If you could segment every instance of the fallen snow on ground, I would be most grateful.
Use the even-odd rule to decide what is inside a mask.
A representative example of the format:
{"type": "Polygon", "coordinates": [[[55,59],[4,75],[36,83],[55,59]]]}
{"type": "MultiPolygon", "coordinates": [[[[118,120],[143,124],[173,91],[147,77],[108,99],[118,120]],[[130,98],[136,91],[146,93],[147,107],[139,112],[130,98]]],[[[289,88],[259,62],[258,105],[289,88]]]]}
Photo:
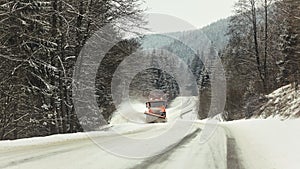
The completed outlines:
{"type": "Polygon", "coordinates": [[[247,120],[241,120],[221,124],[227,128],[236,140],[244,166],[247,169],[259,168],[264,169],[300,169],[300,120],[296,118],[300,118],[300,91],[296,91],[294,87],[290,84],[282,87],[265,96],[268,100],[259,110],[255,112],[253,119],[247,120]]]}
{"type": "MultiPolygon", "coordinates": [[[[44,145],[62,142],[74,141],[75,140],[87,139],[88,137],[87,133],[75,133],[71,134],[60,134],[43,137],[39,137],[27,138],[15,140],[10,140],[0,141],[0,150],[5,149],[17,147],[21,147],[37,145],[44,145]]],[[[90,134],[95,136],[98,135],[105,135],[105,133],[103,132],[91,132],[90,134]]]]}
{"type": "MultiPolygon", "coordinates": [[[[172,168],[172,169],[188,167],[189,168],[226,169],[226,139],[225,130],[218,127],[206,142],[200,142],[203,135],[204,124],[201,122],[190,123],[189,119],[194,118],[196,101],[195,97],[187,98],[182,97],[177,99],[169,106],[168,123],[149,124],[134,122],[125,118],[119,114],[115,114],[113,118],[114,123],[110,126],[106,126],[106,130],[95,132],[56,135],[45,137],[30,138],[11,141],[0,141],[0,168],[10,169],[21,168],[26,168],[37,169],[42,167],[46,169],[68,169],[87,168],[91,169],[106,168],[116,169],[121,168],[172,168]],[[163,153],[157,156],[151,156],[148,158],[141,158],[144,156],[135,156],[134,153],[139,153],[140,151],[153,152],[159,151],[163,153]],[[114,150],[122,150],[123,153],[133,153],[133,157],[122,154],[116,155],[114,150]],[[175,125],[174,119],[181,122],[175,125]]],[[[120,111],[126,115],[132,111],[125,106],[120,111]]],[[[143,115],[142,112],[137,116],[142,119],[143,115]]],[[[134,120],[140,120],[133,116],[134,120]]],[[[140,103],[133,103],[138,106],[140,103]]]]}
{"type": "Polygon", "coordinates": [[[295,91],[294,87],[291,86],[293,85],[286,85],[276,90],[270,94],[266,96],[268,100],[268,102],[264,105],[256,112],[254,117],[257,118],[275,118],[282,119],[295,118],[300,117],[300,91],[295,91]]]}
{"type": "Polygon", "coordinates": [[[235,139],[237,144],[238,149],[242,162],[246,169],[300,169],[300,120],[290,120],[282,121],[274,119],[258,120],[252,120],[243,120],[231,122],[223,123],[221,125],[228,129],[228,130],[235,139]]]}
{"type": "MultiPolygon", "coordinates": [[[[144,116],[143,112],[129,108],[126,105],[118,111],[125,116],[116,113],[113,117],[111,126],[106,126],[102,131],[83,133],[56,135],[45,137],[30,138],[11,141],[0,141],[0,168],[10,169],[19,168],[26,168],[37,169],[42,167],[46,169],[68,169],[87,168],[91,169],[106,168],[116,169],[121,168],[170,168],[174,169],[179,168],[227,169],[227,156],[226,133],[236,141],[237,153],[245,169],[299,169],[300,155],[300,120],[294,119],[282,121],[278,119],[258,119],[242,120],[230,122],[220,122],[216,125],[216,121],[210,120],[194,121],[188,130],[183,130],[184,134],[194,133],[200,128],[201,131],[198,132],[189,139],[185,135],[177,138],[178,134],[183,128],[182,125],[173,125],[174,120],[182,121],[183,124],[194,118],[194,113],[196,109],[197,101],[195,97],[182,97],[177,99],[169,106],[167,116],[170,122],[155,124],[146,124],[142,122],[144,116]],[[168,132],[167,136],[152,142],[158,145],[158,150],[166,153],[145,159],[133,159],[116,156],[98,145],[106,145],[113,149],[135,150],[155,150],[150,144],[143,144],[137,139],[152,139],[168,132]],[[120,135],[128,138],[138,140],[132,143],[129,139],[122,141],[120,135]],[[165,151],[167,147],[179,143],[169,151],[165,151]],[[161,144],[169,141],[170,144],[161,144]],[[94,141],[90,141],[92,137],[94,141]]],[[[144,103],[133,103],[137,109],[144,108],[144,103]]]]}

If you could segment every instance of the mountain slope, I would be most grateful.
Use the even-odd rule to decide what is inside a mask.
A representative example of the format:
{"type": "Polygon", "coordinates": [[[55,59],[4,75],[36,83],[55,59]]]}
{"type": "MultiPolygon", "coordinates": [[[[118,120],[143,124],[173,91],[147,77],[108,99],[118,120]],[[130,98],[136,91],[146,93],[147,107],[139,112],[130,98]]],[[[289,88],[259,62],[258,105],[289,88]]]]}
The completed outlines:
{"type": "Polygon", "coordinates": [[[147,35],[143,38],[141,42],[143,48],[147,49],[156,48],[171,49],[171,51],[176,51],[175,53],[179,55],[184,61],[192,60],[194,56],[190,53],[186,53],[186,49],[180,52],[182,44],[185,44],[196,52],[205,54],[209,52],[209,47],[213,46],[217,52],[218,51],[224,48],[227,44],[229,39],[227,35],[226,35],[229,22],[230,18],[225,18],[227,19],[222,19],[207,26],[200,29],[188,31],[179,32],[175,32],[163,34],[153,34],[147,35]]]}

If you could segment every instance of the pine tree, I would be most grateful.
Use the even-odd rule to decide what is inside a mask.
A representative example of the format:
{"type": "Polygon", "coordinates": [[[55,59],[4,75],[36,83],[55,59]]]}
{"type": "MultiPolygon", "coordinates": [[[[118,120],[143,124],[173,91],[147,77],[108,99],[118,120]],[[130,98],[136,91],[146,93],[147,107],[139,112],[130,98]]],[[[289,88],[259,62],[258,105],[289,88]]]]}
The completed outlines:
{"type": "Polygon", "coordinates": [[[191,70],[195,77],[195,79],[197,82],[198,83],[200,79],[201,73],[203,66],[203,64],[201,60],[200,59],[199,53],[195,55],[194,58],[191,63],[191,70]]]}
{"type": "Polygon", "coordinates": [[[0,120],[0,132],[1,139],[14,139],[22,137],[26,137],[59,133],[82,131],[73,105],[76,101],[72,97],[73,74],[75,63],[82,48],[88,39],[96,31],[104,25],[111,23],[115,34],[120,34],[115,28],[116,21],[121,22],[125,29],[129,29],[140,24],[142,10],[136,0],[124,1],[119,1],[117,5],[114,0],[104,1],[96,1],[90,0],[86,1],[60,0],[4,0],[0,2],[0,26],[1,40],[0,67],[1,71],[0,92],[1,97],[0,102],[0,106],[1,117],[6,117],[0,120]]]}
{"type": "Polygon", "coordinates": [[[281,48],[284,55],[284,58],[282,64],[282,78],[284,83],[295,83],[295,87],[297,88],[299,83],[300,73],[300,59],[299,55],[300,47],[300,36],[299,38],[300,32],[299,26],[300,22],[300,18],[299,20],[300,13],[299,11],[300,5],[299,1],[295,0],[283,0],[280,5],[282,11],[281,15],[283,15],[285,25],[283,34],[281,35],[282,39],[282,44],[281,48]]]}

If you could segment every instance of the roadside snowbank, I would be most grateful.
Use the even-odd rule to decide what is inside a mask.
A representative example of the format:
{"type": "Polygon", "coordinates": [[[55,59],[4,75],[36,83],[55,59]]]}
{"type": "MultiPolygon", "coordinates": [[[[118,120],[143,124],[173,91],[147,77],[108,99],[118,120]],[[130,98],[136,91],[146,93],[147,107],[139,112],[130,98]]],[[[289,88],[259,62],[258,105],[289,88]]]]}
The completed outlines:
{"type": "Polygon", "coordinates": [[[276,118],[281,119],[296,118],[300,117],[300,91],[296,92],[292,85],[288,85],[280,88],[268,95],[265,96],[268,100],[268,102],[264,105],[257,111],[254,114],[254,118],[276,118]]]}
{"type": "MultiPolygon", "coordinates": [[[[10,140],[0,141],[0,150],[3,149],[5,149],[17,147],[31,146],[46,145],[50,144],[57,143],[72,141],[87,139],[89,139],[89,138],[87,133],[75,133],[71,134],[60,134],[42,137],[25,138],[16,140],[10,140]]],[[[102,132],[92,132],[88,134],[90,134],[94,136],[96,136],[105,135],[104,131],[102,132]]]]}
{"type": "Polygon", "coordinates": [[[123,124],[125,125],[105,126],[100,129],[102,131],[84,132],[76,133],[62,134],[58,134],[49,136],[41,137],[26,138],[15,140],[8,140],[0,141],[0,150],[7,149],[15,148],[19,148],[33,146],[38,146],[55,144],[72,142],[84,140],[91,140],[99,137],[103,137],[119,135],[123,135],[141,132],[154,129],[152,128],[154,127],[142,125],[144,126],[142,126],[138,124],[123,124]]]}
{"type": "Polygon", "coordinates": [[[235,138],[239,153],[242,159],[242,163],[246,169],[299,169],[300,165],[300,124],[300,120],[290,120],[282,121],[274,119],[260,120],[253,120],[243,120],[231,122],[223,123],[220,125],[230,130],[231,135],[235,138]]]}

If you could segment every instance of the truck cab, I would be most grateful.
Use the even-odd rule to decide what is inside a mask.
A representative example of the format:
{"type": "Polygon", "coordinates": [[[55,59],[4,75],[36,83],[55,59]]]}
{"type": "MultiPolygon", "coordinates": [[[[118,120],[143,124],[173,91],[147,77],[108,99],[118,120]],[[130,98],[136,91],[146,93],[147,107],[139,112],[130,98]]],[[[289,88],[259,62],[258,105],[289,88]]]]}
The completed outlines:
{"type": "Polygon", "coordinates": [[[146,102],[146,110],[144,114],[146,115],[146,122],[166,122],[167,118],[166,117],[166,112],[167,102],[165,100],[157,99],[153,99],[155,100],[150,100],[146,102]]]}

